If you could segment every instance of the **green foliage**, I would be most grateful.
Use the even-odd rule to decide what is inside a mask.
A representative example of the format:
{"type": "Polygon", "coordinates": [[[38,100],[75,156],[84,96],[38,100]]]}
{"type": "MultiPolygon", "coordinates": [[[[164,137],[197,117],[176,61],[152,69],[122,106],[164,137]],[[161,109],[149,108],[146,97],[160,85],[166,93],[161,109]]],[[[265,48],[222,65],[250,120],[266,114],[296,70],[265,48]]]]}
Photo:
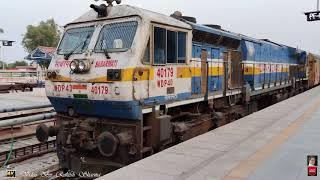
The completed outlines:
{"type": "Polygon", "coordinates": [[[8,64],[8,68],[16,68],[18,66],[28,66],[28,63],[25,61],[16,61],[13,63],[8,64]]]}
{"type": "Polygon", "coordinates": [[[60,37],[60,32],[58,26],[55,22],[54,19],[50,19],[46,21],[41,21],[39,25],[36,26],[30,25],[27,26],[27,31],[23,38],[22,44],[26,50],[30,53],[31,52],[39,46],[43,46],[56,47],[59,41],[60,37]]]}
{"type": "Polygon", "coordinates": [[[39,62],[40,67],[43,67],[48,68],[50,64],[50,61],[48,60],[44,60],[39,62]]]}
{"type": "MultiPolygon", "coordinates": [[[[3,66],[3,61],[0,61],[0,70],[2,70],[3,66]]],[[[5,64],[4,62],[5,68],[7,66],[6,62],[5,64]]]]}

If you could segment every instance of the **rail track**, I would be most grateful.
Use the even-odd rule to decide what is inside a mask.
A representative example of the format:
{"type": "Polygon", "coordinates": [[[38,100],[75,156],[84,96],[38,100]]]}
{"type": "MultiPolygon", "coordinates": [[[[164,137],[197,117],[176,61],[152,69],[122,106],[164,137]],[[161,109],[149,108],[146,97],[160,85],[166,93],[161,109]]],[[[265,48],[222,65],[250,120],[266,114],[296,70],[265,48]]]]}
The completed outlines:
{"type": "Polygon", "coordinates": [[[36,128],[38,124],[43,123],[49,125],[54,125],[55,121],[54,117],[47,118],[47,114],[53,115],[54,109],[48,105],[35,105],[27,107],[9,107],[4,109],[0,109],[0,168],[4,166],[9,164],[21,162],[32,158],[41,156],[56,151],[56,142],[55,138],[50,138],[48,142],[44,143],[40,143],[35,136],[36,128]]]}
{"type": "Polygon", "coordinates": [[[41,143],[35,144],[28,146],[7,151],[1,152],[0,155],[0,164],[5,164],[3,163],[10,164],[23,161],[28,159],[40,156],[48,153],[55,152],[56,148],[55,144],[55,140],[53,140],[46,143],[41,143]]]}

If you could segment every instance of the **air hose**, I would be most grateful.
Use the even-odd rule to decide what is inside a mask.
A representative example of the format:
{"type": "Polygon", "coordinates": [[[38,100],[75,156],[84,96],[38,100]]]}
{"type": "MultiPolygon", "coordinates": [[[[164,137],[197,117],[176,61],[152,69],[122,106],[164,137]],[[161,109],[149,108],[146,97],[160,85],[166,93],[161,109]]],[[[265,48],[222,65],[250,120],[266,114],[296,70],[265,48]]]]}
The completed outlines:
{"type": "MultiPolygon", "coordinates": [[[[10,151],[8,155],[6,160],[0,169],[0,170],[5,168],[11,157],[13,150],[14,140],[13,133],[11,139],[11,144],[10,151]]],[[[11,130],[12,132],[12,129],[11,130]]]]}

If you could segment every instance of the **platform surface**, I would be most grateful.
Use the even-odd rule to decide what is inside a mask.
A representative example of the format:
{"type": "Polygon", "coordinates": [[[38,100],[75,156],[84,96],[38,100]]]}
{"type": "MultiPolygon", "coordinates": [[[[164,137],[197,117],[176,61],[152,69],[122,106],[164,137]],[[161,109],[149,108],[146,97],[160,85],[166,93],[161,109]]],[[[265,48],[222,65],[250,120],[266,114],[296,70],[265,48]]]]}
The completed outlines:
{"type": "Polygon", "coordinates": [[[260,180],[279,179],[283,180],[306,179],[319,179],[316,177],[307,177],[307,155],[320,155],[320,86],[308,91],[253,114],[234,122],[192,139],[126,167],[102,177],[99,179],[126,180],[188,180],[214,180],[218,179],[231,180],[247,179],[256,180],[260,180]]]}
{"type": "Polygon", "coordinates": [[[19,107],[24,106],[37,105],[46,104],[50,103],[48,99],[45,95],[45,91],[42,87],[42,89],[39,89],[35,88],[33,92],[23,92],[4,94],[0,94],[0,109],[11,107],[19,107]]]}
{"type": "MultiPolygon", "coordinates": [[[[57,156],[56,153],[49,153],[42,156],[32,158],[22,162],[11,164],[9,165],[9,169],[14,170],[15,170],[16,174],[16,178],[7,178],[6,175],[7,170],[8,169],[4,168],[2,170],[0,166],[0,179],[3,180],[32,180],[36,179],[34,177],[43,175],[50,170],[54,169],[58,169],[58,165],[59,161],[57,156]]],[[[48,178],[41,178],[44,180],[50,179],[48,178]]],[[[50,176],[53,177],[57,174],[54,174],[50,176]]]]}

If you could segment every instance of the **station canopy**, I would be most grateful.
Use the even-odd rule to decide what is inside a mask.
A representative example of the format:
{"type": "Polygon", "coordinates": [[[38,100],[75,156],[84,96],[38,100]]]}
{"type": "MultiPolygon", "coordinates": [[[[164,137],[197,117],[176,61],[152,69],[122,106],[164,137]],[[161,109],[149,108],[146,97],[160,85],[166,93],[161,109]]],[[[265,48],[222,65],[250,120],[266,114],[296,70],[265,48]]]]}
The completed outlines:
{"type": "Polygon", "coordinates": [[[27,56],[25,58],[26,60],[35,61],[38,63],[40,63],[42,61],[51,61],[53,55],[56,51],[56,49],[55,47],[51,47],[39,46],[34,50],[27,56]]]}

